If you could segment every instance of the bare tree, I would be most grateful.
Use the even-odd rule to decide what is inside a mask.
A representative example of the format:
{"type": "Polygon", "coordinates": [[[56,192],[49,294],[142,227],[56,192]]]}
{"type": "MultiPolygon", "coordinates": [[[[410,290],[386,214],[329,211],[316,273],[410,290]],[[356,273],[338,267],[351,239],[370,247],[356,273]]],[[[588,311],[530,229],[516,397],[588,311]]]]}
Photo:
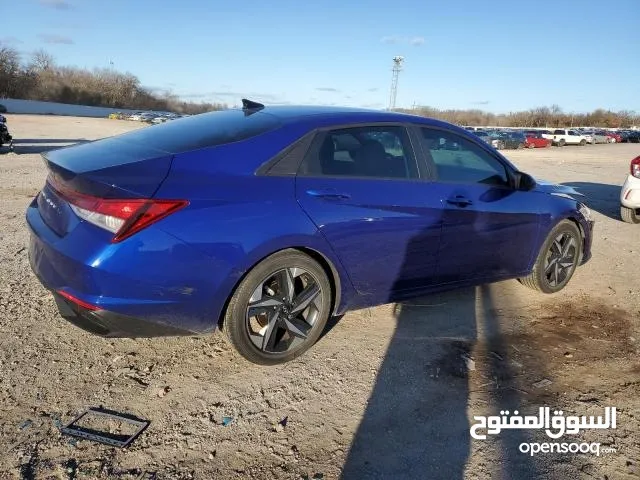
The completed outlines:
{"type": "Polygon", "coordinates": [[[20,56],[17,50],[10,47],[0,45],[0,97],[9,97],[19,95],[19,79],[21,75],[20,62],[20,56]]]}
{"type": "Polygon", "coordinates": [[[33,70],[39,73],[44,71],[51,70],[55,65],[54,59],[52,55],[41,49],[39,49],[32,54],[31,62],[28,67],[31,70],[33,70]]]}

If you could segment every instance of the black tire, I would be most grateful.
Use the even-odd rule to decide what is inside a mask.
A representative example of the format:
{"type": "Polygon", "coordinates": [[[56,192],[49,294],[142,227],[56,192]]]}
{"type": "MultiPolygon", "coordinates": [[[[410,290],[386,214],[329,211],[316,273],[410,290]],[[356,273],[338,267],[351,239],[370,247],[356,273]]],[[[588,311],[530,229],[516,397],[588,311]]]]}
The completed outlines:
{"type": "Polygon", "coordinates": [[[254,266],[237,287],[228,304],[222,324],[222,330],[230,344],[248,361],[263,365],[273,365],[287,362],[301,355],[315,343],[321,334],[331,313],[333,296],[329,280],[322,266],[306,254],[293,249],[288,249],[273,254],[254,266]],[[254,300],[253,306],[264,300],[271,302],[269,306],[251,307],[264,312],[254,316],[249,316],[251,298],[259,290],[266,288],[264,284],[280,275],[287,275],[291,272],[305,272],[299,276],[286,277],[292,280],[291,286],[300,293],[306,288],[303,282],[308,279],[308,285],[317,285],[321,299],[319,308],[313,300],[314,320],[310,323],[304,323],[305,328],[309,327],[304,338],[291,334],[290,324],[285,318],[299,323],[304,312],[309,312],[312,307],[299,312],[299,316],[289,312],[293,310],[293,304],[284,305],[280,300],[279,286],[275,286],[265,298],[261,295],[259,301],[254,300]],[[282,351],[276,351],[279,344],[290,341],[293,345],[282,351]],[[260,331],[252,331],[252,324],[262,319],[265,325],[259,323],[260,331]],[[263,340],[259,340],[260,334],[264,329],[263,340]],[[281,306],[271,306],[276,300],[281,306]],[[263,342],[260,349],[255,342],[263,342]],[[278,344],[270,346],[272,339],[278,344]],[[271,328],[272,320],[277,326],[271,328]]]}
{"type": "Polygon", "coordinates": [[[635,209],[630,208],[622,206],[620,208],[620,214],[623,221],[627,223],[636,224],[640,224],[640,216],[635,209]]]}
{"type": "Polygon", "coordinates": [[[580,146],[585,146],[587,142],[585,141],[587,140],[583,139],[580,142],[580,146]]]}
{"type": "Polygon", "coordinates": [[[522,284],[532,289],[548,294],[555,293],[563,289],[571,279],[582,257],[583,239],[578,226],[570,220],[563,220],[552,229],[541,248],[531,273],[527,276],[519,279],[522,284]],[[556,242],[560,238],[566,238],[573,239],[573,243],[563,243],[557,246],[556,242]],[[571,258],[571,266],[566,266],[569,258],[571,258]],[[567,248],[566,255],[563,254],[565,246],[567,248]],[[561,274],[561,279],[557,276],[561,274]],[[556,277],[550,279],[549,276],[556,277]]]}
{"type": "Polygon", "coordinates": [[[558,143],[559,148],[560,147],[563,147],[566,143],[567,142],[563,139],[560,139],[558,143]]]}

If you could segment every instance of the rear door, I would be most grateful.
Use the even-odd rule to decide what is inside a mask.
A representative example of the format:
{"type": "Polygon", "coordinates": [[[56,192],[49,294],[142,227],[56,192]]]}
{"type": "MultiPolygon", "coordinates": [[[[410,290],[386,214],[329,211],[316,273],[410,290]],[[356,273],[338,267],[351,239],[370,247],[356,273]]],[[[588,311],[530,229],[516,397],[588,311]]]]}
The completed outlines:
{"type": "Polygon", "coordinates": [[[415,155],[406,127],[396,124],[349,127],[322,131],[316,137],[301,167],[296,180],[296,193],[299,203],[328,241],[346,269],[354,286],[360,294],[374,296],[377,303],[387,301],[397,292],[423,288],[435,282],[436,267],[441,225],[441,200],[432,196],[418,169],[415,155]]]}
{"type": "Polygon", "coordinates": [[[443,283],[489,280],[516,275],[525,271],[532,257],[538,233],[539,209],[533,193],[514,190],[511,186],[506,165],[495,155],[480,144],[446,130],[420,127],[419,131],[426,162],[434,170],[434,182],[432,188],[444,205],[442,233],[439,252],[438,279],[443,283]]]}

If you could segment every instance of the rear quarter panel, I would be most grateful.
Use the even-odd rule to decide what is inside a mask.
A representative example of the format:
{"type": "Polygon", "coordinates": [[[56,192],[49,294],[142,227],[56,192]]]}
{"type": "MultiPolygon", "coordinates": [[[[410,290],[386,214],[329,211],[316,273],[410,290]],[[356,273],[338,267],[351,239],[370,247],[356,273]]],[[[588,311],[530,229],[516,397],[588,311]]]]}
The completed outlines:
{"type": "Polygon", "coordinates": [[[213,318],[219,318],[235,287],[252,266],[271,254],[286,248],[302,247],[318,252],[330,262],[339,275],[341,304],[334,311],[341,313],[354,293],[346,273],[328,244],[295,200],[295,176],[257,176],[252,171],[280,150],[274,146],[259,149],[260,142],[246,142],[253,144],[234,148],[225,146],[177,155],[174,160],[170,174],[156,194],[158,198],[183,198],[191,201],[188,207],[164,219],[158,227],[204,253],[211,261],[207,284],[202,286],[209,289],[211,297],[208,307],[213,318]],[[251,173],[243,173],[249,164],[251,173]]]}

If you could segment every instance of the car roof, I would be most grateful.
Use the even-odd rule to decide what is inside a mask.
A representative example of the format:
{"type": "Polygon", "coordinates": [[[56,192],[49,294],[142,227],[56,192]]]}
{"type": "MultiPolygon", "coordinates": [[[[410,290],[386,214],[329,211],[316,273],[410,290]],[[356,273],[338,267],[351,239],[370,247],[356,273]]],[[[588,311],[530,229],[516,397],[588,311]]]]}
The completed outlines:
{"type": "Polygon", "coordinates": [[[434,119],[421,116],[389,111],[385,111],[352,107],[324,106],[287,105],[277,106],[273,105],[258,109],[255,111],[275,116],[283,123],[289,123],[312,117],[318,120],[335,121],[336,123],[381,122],[404,122],[419,123],[429,125],[451,126],[451,124],[434,119]]]}

